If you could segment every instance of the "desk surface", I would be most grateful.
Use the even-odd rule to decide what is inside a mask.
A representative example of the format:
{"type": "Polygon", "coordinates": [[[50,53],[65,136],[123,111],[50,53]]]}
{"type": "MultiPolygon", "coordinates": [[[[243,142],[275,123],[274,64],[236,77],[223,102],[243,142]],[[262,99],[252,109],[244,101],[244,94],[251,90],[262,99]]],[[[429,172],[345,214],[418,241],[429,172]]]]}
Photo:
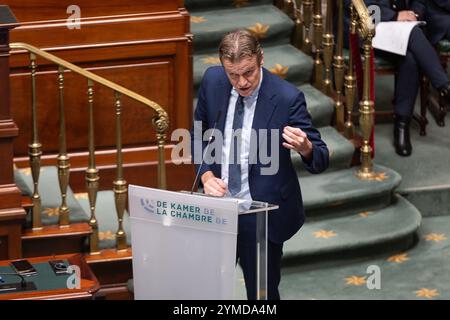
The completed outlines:
{"type": "MultiPolygon", "coordinates": [[[[26,259],[37,269],[38,274],[25,277],[26,282],[31,281],[37,286],[35,290],[15,292],[0,292],[0,300],[15,299],[91,299],[93,295],[99,288],[99,283],[95,276],[92,272],[81,254],[69,254],[65,255],[60,255],[31,258],[26,259]],[[77,265],[80,269],[80,289],[69,289],[67,286],[67,280],[71,275],[67,274],[63,275],[56,275],[53,271],[48,262],[51,260],[65,260],[71,265],[77,265]]],[[[9,273],[14,272],[10,267],[11,260],[0,261],[0,272],[9,273]]],[[[16,276],[6,276],[1,276],[5,282],[4,284],[20,282],[20,278],[16,276]]]]}

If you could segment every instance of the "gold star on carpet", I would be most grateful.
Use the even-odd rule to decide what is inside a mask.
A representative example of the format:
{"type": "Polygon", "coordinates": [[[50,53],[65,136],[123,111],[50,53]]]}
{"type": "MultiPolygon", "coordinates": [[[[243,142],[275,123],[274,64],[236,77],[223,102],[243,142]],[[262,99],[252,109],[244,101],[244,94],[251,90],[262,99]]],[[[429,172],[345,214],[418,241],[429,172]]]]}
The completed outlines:
{"type": "Polygon", "coordinates": [[[285,66],[283,66],[280,64],[276,63],[274,68],[269,69],[270,72],[274,74],[279,76],[280,78],[284,79],[286,78],[289,67],[285,66]]]}
{"type": "Polygon", "coordinates": [[[409,259],[406,253],[402,254],[394,255],[387,259],[388,262],[401,263],[405,262],[405,261],[409,260],[409,259]]]}
{"type": "Polygon", "coordinates": [[[99,232],[99,240],[114,240],[116,237],[115,233],[113,233],[113,232],[109,230],[105,232],[99,232]]]}
{"type": "Polygon", "coordinates": [[[191,16],[190,19],[191,23],[202,23],[207,21],[207,19],[206,19],[202,16],[191,16]]]}
{"type": "Polygon", "coordinates": [[[79,200],[82,199],[88,199],[88,193],[77,193],[75,194],[74,195],[75,199],[79,200]]]}
{"type": "Polygon", "coordinates": [[[203,64],[220,64],[220,58],[218,57],[206,57],[208,58],[203,58],[202,60],[203,64]]]}
{"type": "Polygon", "coordinates": [[[234,0],[233,3],[233,5],[237,8],[239,8],[243,6],[248,5],[249,1],[250,0],[234,0]]]}
{"type": "Polygon", "coordinates": [[[419,290],[415,291],[417,297],[422,297],[431,299],[432,298],[439,295],[439,294],[438,290],[434,289],[422,288],[419,290]]]}
{"type": "Polygon", "coordinates": [[[270,26],[268,25],[264,25],[260,23],[256,23],[256,24],[246,29],[253,33],[253,35],[259,39],[266,37],[266,34],[270,26]]]}
{"type": "Polygon", "coordinates": [[[22,168],[24,169],[20,169],[20,170],[23,174],[28,176],[31,175],[32,171],[31,172],[31,168],[22,168]]]}
{"type": "Polygon", "coordinates": [[[327,239],[333,237],[337,235],[334,231],[328,230],[321,230],[314,233],[315,238],[322,238],[327,239]]]}
{"type": "Polygon", "coordinates": [[[447,239],[448,238],[444,235],[446,234],[429,233],[431,234],[426,235],[425,239],[428,241],[435,241],[437,242],[442,241],[447,239]]]}
{"type": "Polygon", "coordinates": [[[365,212],[361,212],[360,211],[359,216],[363,217],[367,217],[373,212],[371,211],[363,211],[365,212]]]}
{"type": "Polygon", "coordinates": [[[374,180],[381,182],[388,179],[388,175],[384,172],[379,172],[381,173],[376,173],[374,177],[374,180]]]}
{"type": "Polygon", "coordinates": [[[345,278],[347,286],[348,285],[353,285],[358,286],[366,284],[366,280],[365,277],[353,276],[345,278]]]}
{"type": "Polygon", "coordinates": [[[43,210],[42,213],[48,216],[49,217],[55,216],[59,216],[59,208],[47,208],[43,210]]]}

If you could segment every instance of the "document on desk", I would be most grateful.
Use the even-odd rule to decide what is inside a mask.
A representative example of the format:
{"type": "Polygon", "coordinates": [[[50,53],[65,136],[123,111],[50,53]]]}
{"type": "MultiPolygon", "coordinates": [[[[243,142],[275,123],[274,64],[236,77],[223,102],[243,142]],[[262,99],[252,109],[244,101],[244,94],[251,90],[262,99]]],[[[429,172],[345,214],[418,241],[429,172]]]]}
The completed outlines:
{"type": "Polygon", "coordinates": [[[422,25],[427,24],[423,21],[391,21],[387,22],[381,22],[377,24],[376,29],[376,33],[374,38],[372,44],[374,48],[404,56],[406,55],[410,34],[413,28],[417,25],[422,25]]]}

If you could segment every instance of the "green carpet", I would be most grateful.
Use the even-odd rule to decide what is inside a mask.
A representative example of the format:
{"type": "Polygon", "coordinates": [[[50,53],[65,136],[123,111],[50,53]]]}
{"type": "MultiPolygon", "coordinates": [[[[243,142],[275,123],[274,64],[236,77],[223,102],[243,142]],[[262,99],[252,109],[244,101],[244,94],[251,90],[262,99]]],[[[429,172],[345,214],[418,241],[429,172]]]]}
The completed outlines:
{"type": "MultiPolygon", "coordinates": [[[[446,217],[424,218],[418,233],[419,243],[407,252],[401,251],[395,253],[383,254],[367,259],[355,259],[319,268],[301,265],[283,266],[280,287],[281,298],[287,300],[336,300],[397,299],[413,300],[450,299],[450,284],[448,276],[450,272],[450,219],[446,217]],[[366,282],[375,272],[368,270],[369,265],[380,267],[381,283],[381,289],[368,289],[366,282]]],[[[235,299],[246,299],[244,282],[241,270],[238,266],[235,287],[235,299]]]]}
{"type": "MultiPolygon", "coordinates": [[[[309,83],[313,67],[313,62],[312,58],[306,55],[288,43],[281,45],[264,47],[264,67],[281,76],[287,80],[295,84],[302,84],[309,83]]],[[[219,65],[218,55],[216,50],[207,53],[194,55],[194,85],[197,90],[204,73],[208,67],[215,65],[219,65]]]]}
{"type": "Polygon", "coordinates": [[[380,124],[376,126],[376,149],[375,162],[396,170],[402,177],[402,181],[397,190],[418,208],[424,216],[433,216],[445,214],[450,215],[450,172],[448,168],[448,159],[450,159],[450,114],[446,118],[447,125],[444,127],[438,127],[430,115],[429,118],[430,122],[427,128],[427,136],[420,136],[415,124],[412,125],[411,134],[411,139],[413,146],[413,154],[409,157],[401,157],[396,154],[392,142],[392,136],[393,124],[380,124]]]}
{"type": "Polygon", "coordinates": [[[225,9],[205,10],[191,10],[191,30],[194,35],[194,50],[197,54],[204,50],[211,48],[217,48],[223,35],[228,32],[241,28],[253,28],[254,32],[259,35],[261,42],[264,46],[278,44],[289,44],[289,34],[292,29],[294,24],[291,19],[278,9],[271,5],[260,5],[260,6],[225,9]]]}

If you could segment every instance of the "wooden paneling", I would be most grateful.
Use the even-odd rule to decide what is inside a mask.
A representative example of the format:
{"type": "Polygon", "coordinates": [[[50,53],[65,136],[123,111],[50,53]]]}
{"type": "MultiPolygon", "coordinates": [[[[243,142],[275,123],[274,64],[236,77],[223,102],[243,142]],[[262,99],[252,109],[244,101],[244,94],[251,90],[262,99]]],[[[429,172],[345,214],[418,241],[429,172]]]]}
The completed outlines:
{"type": "MultiPolygon", "coordinates": [[[[8,0],[3,2],[10,6],[21,25],[11,33],[11,42],[27,42],[132,90],[160,104],[169,113],[170,127],[167,138],[173,129],[190,127],[192,119],[192,37],[190,33],[189,18],[181,0],[132,0],[125,2],[121,0],[99,1],[79,0],[77,4],[81,10],[81,20],[80,29],[67,29],[66,20],[70,15],[65,10],[73,2],[54,0],[39,1],[33,0],[20,1],[8,0]]],[[[125,161],[125,179],[130,182],[152,186],[156,186],[156,166],[155,131],[151,125],[153,111],[127,98],[123,98],[122,126],[124,151],[127,155],[125,161]],[[151,156],[142,162],[142,154],[151,156]]],[[[79,76],[66,71],[65,76],[65,100],[68,153],[76,158],[71,163],[71,186],[77,191],[84,190],[84,171],[86,167],[87,133],[87,82],[79,76]]],[[[28,55],[23,52],[13,52],[10,59],[12,117],[20,129],[19,137],[14,141],[14,153],[18,167],[29,166],[23,159],[28,155],[27,145],[31,137],[31,85],[28,55]]],[[[58,151],[58,100],[56,67],[38,58],[37,88],[39,136],[43,145],[44,155],[53,160],[58,151]]],[[[115,139],[114,125],[115,117],[113,92],[106,88],[94,86],[94,95],[97,165],[101,169],[102,189],[109,189],[110,180],[114,177],[114,165],[101,154],[114,155],[115,139]]],[[[185,189],[193,182],[193,171],[191,166],[173,166],[169,157],[168,162],[168,188],[185,189]]]]}

